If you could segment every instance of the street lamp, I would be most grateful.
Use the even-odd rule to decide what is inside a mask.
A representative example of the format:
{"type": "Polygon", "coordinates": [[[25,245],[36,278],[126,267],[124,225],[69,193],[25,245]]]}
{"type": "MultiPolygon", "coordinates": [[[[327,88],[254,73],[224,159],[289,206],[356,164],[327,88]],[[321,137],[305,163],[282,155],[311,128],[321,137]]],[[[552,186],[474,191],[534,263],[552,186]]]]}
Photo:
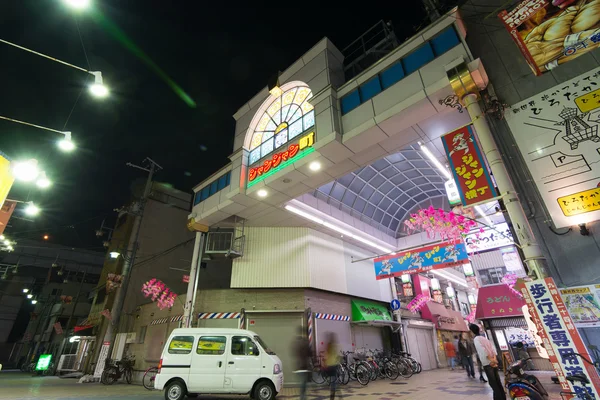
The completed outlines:
{"type": "Polygon", "coordinates": [[[47,178],[45,171],[42,171],[36,182],[36,185],[41,188],[47,188],[51,185],[51,181],[47,178]]]}
{"type": "Polygon", "coordinates": [[[23,181],[28,182],[32,181],[36,179],[40,173],[38,166],[38,161],[34,159],[29,159],[31,160],[16,162],[13,167],[13,173],[16,179],[23,181]]]}
{"type": "Polygon", "coordinates": [[[37,304],[37,300],[33,299],[32,301],[31,299],[31,304],[33,304],[33,305],[37,304]]]}
{"type": "Polygon", "coordinates": [[[117,259],[120,255],[120,253],[116,251],[113,251],[109,253],[111,259],[117,259]]]}
{"type": "Polygon", "coordinates": [[[67,5],[75,9],[80,10],[88,8],[90,5],[90,0],[63,0],[67,5]]]}
{"type": "Polygon", "coordinates": [[[103,84],[103,80],[102,75],[100,71],[95,71],[91,72],[88,72],[94,76],[94,83],[89,87],[90,91],[94,96],[99,98],[103,98],[107,96],[109,92],[108,88],[103,84]]]}
{"type": "Polygon", "coordinates": [[[27,299],[32,299],[33,297],[33,295],[31,294],[27,294],[26,298],[27,296],[27,299]]]}
{"type": "Polygon", "coordinates": [[[64,136],[64,138],[58,142],[58,145],[60,149],[66,152],[69,152],[75,149],[75,145],[72,140],[71,133],[72,132],[63,132],[64,136]]]}
{"type": "Polygon", "coordinates": [[[33,202],[29,202],[27,207],[25,208],[25,212],[27,215],[34,216],[40,213],[40,208],[33,204],[33,202]]]}
{"type": "Polygon", "coordinates": [[[22,288],[23,293],[28,293],[29,291],[29,289],[28,288],[24,288],[23,290],[22,288]]]}

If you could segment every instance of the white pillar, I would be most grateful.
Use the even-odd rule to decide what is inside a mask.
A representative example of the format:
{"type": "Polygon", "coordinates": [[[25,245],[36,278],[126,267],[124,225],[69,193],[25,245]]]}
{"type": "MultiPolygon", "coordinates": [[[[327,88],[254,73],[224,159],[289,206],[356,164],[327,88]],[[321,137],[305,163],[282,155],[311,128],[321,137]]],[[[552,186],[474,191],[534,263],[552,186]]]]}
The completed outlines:
{"type": "Polygon", "coordinates": [[[492,133],[478,102],[476,95],[471,93],[462,98],[470,116],[482,149],[490,166],[492,173],[516,234],[516,238],[525,257],[524,261],[528,267],[530,274],[535,274],[535,278],[539,279],[548,276],[545,257],[537,243],[513,185],[492,135],[492,133]]]}
{"type": "Polygon", "coordinates": [[[199,268],[203,251],[204,239],[202,232],[196,232],[195,241],[192,258],[185,304],[184,305],[184,315],[182,321],[182,327],[187,328],[191,327],[191,324],[193,320],[193,315],[198,282],[199,268]]]}

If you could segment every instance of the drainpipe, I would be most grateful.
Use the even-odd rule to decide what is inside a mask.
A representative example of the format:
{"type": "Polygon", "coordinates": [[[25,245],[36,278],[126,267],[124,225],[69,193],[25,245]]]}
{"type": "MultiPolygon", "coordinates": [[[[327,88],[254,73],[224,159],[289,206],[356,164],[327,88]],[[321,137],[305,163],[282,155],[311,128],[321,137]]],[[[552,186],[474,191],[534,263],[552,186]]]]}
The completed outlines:
{"type": "Polygon", "coordinates": [[[197,293],[199,278],[200,266],[204,252],[205,234],[198,231],[196,233],[192,259],[187,291],[186,300],[184,307],[184,315],[182,321],[182,327],[186,328],[190,328],[192,323],[197,293]]]}
{"type": "Polygon", "coordinates": [[[478,96],[473,93],[468,93],[462,99],[477,133],[482,150],[486,157],[500,193],[516,234],[516,238],[519,243],[525,257],[524,261],[528,267],[529,273],[534,279],[541,279],[548,276],[547,263],[540,247],[537,243],[513,185],[492,135],[488,122],[478,102],[478,96]]]}

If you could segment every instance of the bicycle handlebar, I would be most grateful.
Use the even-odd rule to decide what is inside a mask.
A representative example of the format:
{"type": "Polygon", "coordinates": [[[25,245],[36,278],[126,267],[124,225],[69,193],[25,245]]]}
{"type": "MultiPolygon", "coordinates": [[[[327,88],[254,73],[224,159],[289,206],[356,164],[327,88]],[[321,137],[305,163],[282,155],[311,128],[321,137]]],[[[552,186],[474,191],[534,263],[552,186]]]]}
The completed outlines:
{"type": "Polygon", "coordinates": [[[569,357],[578,356],[584,360],[586,362],[591,365],[595,367],[597,363],[595,363],[591,361],[581,354],[579,353],[569,353],[571,354],[566,354],[562,356],[565,357],[569,357]]]}

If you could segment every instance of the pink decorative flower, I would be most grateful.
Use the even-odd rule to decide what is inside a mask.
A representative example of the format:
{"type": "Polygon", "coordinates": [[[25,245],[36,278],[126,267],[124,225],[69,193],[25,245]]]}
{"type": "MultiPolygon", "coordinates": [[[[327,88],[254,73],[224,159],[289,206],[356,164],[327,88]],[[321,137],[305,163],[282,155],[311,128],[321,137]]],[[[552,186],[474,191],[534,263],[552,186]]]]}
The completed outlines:
{"type": "Polygon", "coordinates": [[[457,215],[452,212],[447,212],[442,209],[435,209],[432,205],[427,209],[420,209],[416,214],[411,214],[411,218],[405,222],[406,230],[410,233],[422,231],[427,233],[428,237],[433,238],[438,235],[442,240],[462,240],[468,233],[472,229],[478,225],[476,221],[468,219],[461,215],[457,215]]]}
{"type": "Polygon", "coordinates": [[[142,287],[142,292],[145,297],[150,297],[153,302],[156,301],[157,305],[160,309],[168,308],[172,307],[177,296],[177,295],[170,290],[163,282],[157,279],[153,278],[145,283],[142,287]]]}
{"type": "Polygon", "coordinates": [[[429,297],[426,296],[422,294],[418,294],[407,306],[408,310],[412,312],[412,313],[416,313],[420,311],[420,309],[424,307],[426,303],[430,300],[429,297]]]}
{"type": "Polygon", "coordinates": [[[522,294],[517,290],[514,287],[516,283],[518,278],[516,274],[511,273],[507,273],[501,280],[501,282],[507,286],[511,291],[514,294],[520,299],[522,298],[522,294]]]}

